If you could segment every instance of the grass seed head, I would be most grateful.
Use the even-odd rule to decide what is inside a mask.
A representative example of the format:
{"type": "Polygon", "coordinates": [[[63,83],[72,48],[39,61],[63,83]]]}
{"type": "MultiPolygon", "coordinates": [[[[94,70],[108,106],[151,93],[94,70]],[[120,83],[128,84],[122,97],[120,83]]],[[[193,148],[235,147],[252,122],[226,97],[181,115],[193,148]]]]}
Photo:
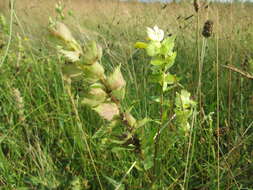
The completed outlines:
{"type": "Polygon", "coordinates": [[[207,38],[211,36],[213,32],[213,21],[209,20],[207,20],[204,25],[203,29],[202,34],[205,38],[207,38]]]}
{"type": "Polygon", "coordinates": [[[24,108],[24,104],[23,97],[22,97],[20,92],[19,89],[15,88],[12,90],[14,101],[15,99],[15,106],[16,106],[19,117],[19,121],[23,122],[25,121],[24,108]]]}
{"type": "Polygon", "coordinates": [[[194,0],[193,7],[194,5],[194,9],[197,13],[198,12],[200,7],[199,2],[198,0],[194,0]]]}

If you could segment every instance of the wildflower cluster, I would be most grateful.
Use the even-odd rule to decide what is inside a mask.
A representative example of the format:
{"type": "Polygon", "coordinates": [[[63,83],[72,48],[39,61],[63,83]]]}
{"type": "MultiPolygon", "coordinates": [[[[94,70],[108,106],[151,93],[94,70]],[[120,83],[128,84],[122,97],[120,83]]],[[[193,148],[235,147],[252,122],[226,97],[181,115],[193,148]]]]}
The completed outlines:
{"type": "MultiPolygon", "coordinates": [[[[151,57],[150,61],[152,73],[150,77],[152,82],[158,84],[161,88],[160,98],[159,102],[164,109],[162,109],[164,113],[160,113],[162,114],[161,124],[165,120],[169,119],[166,114],[168,107],[166,107],[167,101],[166,93],[172,88],[178,86],[178,79],[175,74],[170,73],[169,69],[174,65],[176,57],[176,52],[173,50],[175,42],[175,36],[171,36],[164,38],[164,31],[155,26],[153,29],[148,27],[147,30],[148,39],[149,39],[148,43],[138,42],[134,45],[138,48],[145,49],[147,54],[147,55],[151,57]]],[[[185,136],[188,132],[190,127],[188,121],[192,113],[192,109],[196,103],[190,99],[190,93],[185,90],[182,90],[181,93],[177,93],[175,100],[175,109],[174,109],[176,117],[175,122],[179,129],[185,132],[185,136]]]]}
{"type": "MultiPolygon", "coordinates": [[[[130,114],[130,110],[126,111],[122,108],[121,103],[125,96],[125,91],[126,83],[124,79],[119,66],[108,76],[105,75],[105,71],[103,65],[101,64],[102,50],[101,46],[94,41],[87,42],[83,48],[74,38],[68,28],[63,23],[57,22],[51,27],[52,33],[64,41],[64,46],[58,46],[58,52],[65,57],[68,63],[62,66],[63,77],[66,82],[66,85],[70,85],[72,80],[82,80],[87,88],[84,96],[81,101],[83,104],[87,105],[97,112],[99,116],[110,123],[106,127],[102,127],[93,137],[100,137],[105,135],[109,131],[120,123],[126,126],[124,133],[127,133],[121,143],[123,144],[130,139],[135,138],[134,132],[137,125],[136,119],[130,114]]],[[[106,138],[106,141],[112,138],[106,138]]]]}
{"type": "Polygon", "coordinates": [[[147,55],[151,57],[151,59],[150,63],[152,66],[152,75],[150,76],[152,81],[156,83],[159,83],[162,88],[163,92],[169,90],[168,85],[174,84],[177,80],[175,75],[172,75],[169,71],[169,70],[173,65],[175,61],[176,56],[176,52],[173,51],[175,38],[174,36],[168,37],[164,39],[164,31],[155,26],[153,29],[147,27],[147,31],[149,42],[147,43],[142,42],[138,42],[134,45],[138,48],[141,48],[146,49],[147,55]]]}

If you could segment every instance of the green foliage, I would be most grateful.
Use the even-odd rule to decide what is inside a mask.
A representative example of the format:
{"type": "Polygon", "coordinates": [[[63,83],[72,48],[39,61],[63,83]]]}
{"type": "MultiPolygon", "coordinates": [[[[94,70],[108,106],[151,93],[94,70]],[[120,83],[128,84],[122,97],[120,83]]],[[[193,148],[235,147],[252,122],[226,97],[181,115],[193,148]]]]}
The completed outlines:
{"type": "Polygon", "coordinates": [[[156,26],[155,25],[154,29],[148,28],[149,41],[148,43],[138,42],[135,45],[135,47],[140,48],[138,47],[146,49],[147,55],[151,57],[152,57],[150,63],[152,65],[151,69],[153,70],[152,75],[150,75],[151,81],[156,82],[154,83],[159,83],[162,88],[164,92],[169,90],[170,87],[167,85],[172,85],[176,83],[177,82],[176,77],[170,73],[169,74],[169,69],[174,65],[176,57],[176,52],[173,51],[175,38],[174,36],[168,37],[164,39],[163,38],[163,31],[156,26]],[[143,44],[148,44],[145,46],[141,44],[143,44]]]}
{"type": "Polygon", "coordinates": [[[181,94],[177,93],[175,101],[175,104],[176,106],[174,110],[176,115],[176,119],[175,122],[179,130],[183,131],[185,136],[187,136],[189,133],[190,129],[190,125],[188,121],[192,114],[192,109],[196,104],[195,102],[190,99],[190,93],[185,90],[181,90],[181,94]]]}
{"type": "Polygon", "coordinates": [[[5,16],[2,14],[0,14],[0,31],[2,31],[6,34],[10,33],[9,32],[8,27],[5,16]]]}
{"type": "Polygon", "coordinates": [[[249,62],[249,71],[252,75],[253,73],[253,59],[250,59],[249,62]]]}

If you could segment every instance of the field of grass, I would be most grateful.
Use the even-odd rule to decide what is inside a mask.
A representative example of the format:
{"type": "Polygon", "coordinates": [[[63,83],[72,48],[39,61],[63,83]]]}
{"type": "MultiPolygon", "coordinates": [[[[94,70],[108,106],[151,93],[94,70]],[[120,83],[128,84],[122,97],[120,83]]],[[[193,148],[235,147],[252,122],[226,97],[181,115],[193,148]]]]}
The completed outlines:
{"type": "MultiPolygon", "coordinates": [[[[200,11],[196,13],[191,2],[165,4],[155,3],[121,2],[108,0],[63,0],[65,18],[62,22],[66,24],[80,44],[84,47],[88,40],[95,40],[104,49],[101,62],[105,69],[106,74],[111,73],[119,64],[126,83],[126,96],[122,104],[125,109],[132,108],[131,113],[138,121],[147,118],[153,119],[135,132],[136,142],[130,142],[131,146],[114,143],[108,144],[109,139],[97,133],[102,127],[106,127],[110,124],[90,108],[80,103],[86,84],[82,80],[73,82],[70,94],[62,77],[62,65],[67,64],[65,59],[58,53],[57,46],[61,43],[48,31],[49,17],[56,18],[55,1],[47,0],[27,0],[13,1],[1,0],[0,5],[1,22],[0,27],[0,190],[61,189],[78,190],[85,189],[166,190],[231,190],[237,189],[246,190],[253,190],[253,61],[253,4],[233,3],[234,4],[210,3],[208,7],[202,2],[200,11]],[[180,85],[172,89],[166,97],[170,104],[174,103],[175,95],[182,87],[190,92],[193,100],[198,104],[190,120],[191,126],[189,134],[183,137],[179,133],[176,124],[172,121],[165,126],[161,132],[158,152],[155,153],[155,141],[152,140],[161,126],[154,121],[161,116],[159,104],[152,102],[152,97],[157,94],[157,88],[149,81],[150,59],[143,50],[136,49],[134,45],[136,41],[146,41],[146,27],[156,26],[164,30],[166,36],[176,36],[174,49],[177,53],[176,61],[170,71],[180,77],[180,85]],[[202,36],[202,27],[207,20],[214,22],[211,35],[208,39],[202,36]],[[95,134],[100,138],[95,138],[95,134]]],[[[172,105],[168,111],[168,118],[174,118],[172,105]]],[[[122,135],[114,139],[122,140],[126,131],[120,128],[122,135]]]]}

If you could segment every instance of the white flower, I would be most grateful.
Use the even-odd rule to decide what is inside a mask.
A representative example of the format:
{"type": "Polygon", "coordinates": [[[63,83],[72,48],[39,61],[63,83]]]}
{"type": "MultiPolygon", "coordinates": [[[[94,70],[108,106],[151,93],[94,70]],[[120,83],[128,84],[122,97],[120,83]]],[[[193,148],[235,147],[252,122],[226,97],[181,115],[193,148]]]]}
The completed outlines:
{"type": "Polygon", "coordinates": [[[149,39],[155,41],[159,41],[159,42],[163,40],[164,36],[164,31],[158,28],[158,26],[154,26],[154,28],[152,28],[154,29],[147,27],[147,32],[149,39]]]}

